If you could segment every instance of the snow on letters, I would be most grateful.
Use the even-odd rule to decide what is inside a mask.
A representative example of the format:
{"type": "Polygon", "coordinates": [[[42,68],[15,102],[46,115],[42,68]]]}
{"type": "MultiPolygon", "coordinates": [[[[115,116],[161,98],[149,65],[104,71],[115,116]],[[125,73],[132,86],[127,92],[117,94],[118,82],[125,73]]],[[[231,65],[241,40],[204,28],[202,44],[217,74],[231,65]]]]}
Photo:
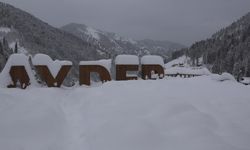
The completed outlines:
{"type": "Polygon", "coordinates": [[[61,67],[65,65],[65,66],[72,65],[72,62],[68,61],[63,61],[57,60],[53,61],[48,55],[42,54],[37,54],[33,57],[32,61],[33,65],[40,66],[38,65],[42,66],[44,65],[48,67],[51,73],[54,77],[56,77],[58,73],[61,68],[61,67]]]}
{"type": "Polygon", "coordinates": [[[143,56],[141,59],[141,64],[144,65],[151,65],[149,64],[158,65],[162,65],[160,66],[164,67],[164,62],[162,57],[154,55],[145,55],[147,56],[143,56]]]}
{"type": "Polygon", "coordinates": [[[10,84],[12,84],[12,80],[9,74],[9,72],[12,66],[24,66],[27,73],[30,79],[30,83],[32,84],[36,84],[36,81],[33,73],[29,62],[29,58],[26,55],[22,54],[12,54],[9,58],[7,62],[0,75],[0,86],[4,86],[5,87],[9,85],[10,84]]]}
{"type": "MultiPolygon", "coordinates": [[[[42,54],[36,54],[33,58],[29,60],[29,58],[23,54],[14,54],[9,57],[9,59],[0,76],[0,82],[1,86],[7,86],[16,87],[16,84],[19,80],[21,84],[25,84],[25,88],[30,84],[37,83],[34,76],[34,72],[32,72],[31,66],[33,65],[36,70],[38,74],[46,83],[48,87],[60,87],[71,68],[73,62],[69,61],[61,61],[57,60],[53,61],[48,55],[42,54]]],[[[140,61],[139,57],[135,55],[119,55],[115,58],[116,72],[116,80],[138,80],[138,74],[141,70],[141,78],[146,80],[147,79],[158,79],[152,75],[152,71],[153,72],[162,79],[166,73],[164,73],[164,62],[162,57],[154,55],[149,55],[141,57],[141,67],[139,67],[140,61]],[[129,72],[138,72],[134,74],[133,73],[133,77],[129,76],[129,72]]],[[[90,61],[81,61],[79,64],[80,68],[79,69],[80,72],[79,77],[80,84],[90,85],[90,72],[98,72],[100,76],[102,82],[113,80],[111,78],[111,66],[112,62],[111,58],[106,60],[90,61]]],[[[207,69],[193,70],[183,69],[172,67],[165,72],[170,73],[180,73],[186,74],[186,73],[207,75],[211,74],[207,69]]]]}
{"type": "Polygon", "coordinates": [[[139,60],[138,56],[132,55],[118,55],[115,60],[115,64],[118,65],[139,65],[139,60]]]}

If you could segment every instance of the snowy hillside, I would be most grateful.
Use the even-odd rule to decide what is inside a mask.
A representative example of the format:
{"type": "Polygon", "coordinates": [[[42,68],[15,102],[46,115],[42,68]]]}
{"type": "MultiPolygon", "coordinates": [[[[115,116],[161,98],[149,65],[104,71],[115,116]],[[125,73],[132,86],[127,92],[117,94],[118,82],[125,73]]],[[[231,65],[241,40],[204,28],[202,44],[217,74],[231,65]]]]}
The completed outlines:
{"type": "Polygon", "coordinates": [[[207,150],[249,150],[250,145],[249,141],[250,137],[250,86],[245,86],[234,81],[228,80],[221,82],[217,80],[222,77],[218,75],[205,76],[187,79],[175,78],[167,78],[162,80],[150,81],[138,80],[140,81],[108,82],[103,85],[92,87],[77,87],[72,89],[56,88],[42,88],[30,87],[26,90],[14,89],[0,88],[0,149],[5,150],[29,149],[36,150],[127,150],[207,150]]]}
{"type": "Polygon", "coordinates": [[[250,77],[250,43],[250,12],[245,15],[234,22],[229,26],[224,28],[217,32],[210,38],[194,43],[191,47],[187,49],[187,53],[190,58],[195,62],[197,58],[204,57],[204,64],[210,65],[213,73],[229,72],[235,76],[250,77]]]}
{"type": "MultiPolygon", "coordinates": [[[[10,53],[11,55],[10,49],[14,47],[16,42],[18,42],[18,53],[22,53],[34,55],[40,53],[48,54],[54,59],[59,59],[68,60],[72,61],[74,65],[83,60],[93,60],[101,58],[101,56],[95,48],[85,41],[71,34],[54,27],[45,22],[41,20],[29,13],[8,4],[0,2],[0,43],[6,47],[0,48],[0,71],[1,71],[10,53]],[[1,40],[4,36],[5,42],[1,40]]],[[[69,76],[77,78],[78,71],[76,69],[72,69],[69,76]]]]}
{"type": "MultiPolygon", "coordinates": [[[[165,64],[165,74],[171,75],[178,74],[183,74],[200,75],[210,75],[211,73],[207,68],[203,66],[197,67],[192,67],[191,58],[187,56],[184,55],[180,57],[169,62],[165,64]]],[[[202,62],[202,58],[201,59],[200,57],[199,62],[202,62]]]]}
{"type": "Polygon", "coordinates": [[[180,65],[188,67],[190,66],[190,58],[184,55],[185,56],[182,56],[169,62],[165,64],[165,68],[169,68],[180,65]]]}
{"type": "Polygon", "coordinates": [[[186,47],[180,44],[168,41],[157,41],[146,39],[148,40],[138,40],[138,41],[133,39],[121,36],[115,33],[109,32],[104,31],[87,26],[83,24],[71,23],[62,27],[61,28],[61,29],[73,34],[78,37],[82,39],[84,41],[86,41],[92,44],[99,50],[99,54],[106,57],[110,58],[110,56],[118,54],[135,54],[139,55],[152,54],[156,54],[160,55],[165,59],[170,59],[171,55],[172,52],[186,47]]]}

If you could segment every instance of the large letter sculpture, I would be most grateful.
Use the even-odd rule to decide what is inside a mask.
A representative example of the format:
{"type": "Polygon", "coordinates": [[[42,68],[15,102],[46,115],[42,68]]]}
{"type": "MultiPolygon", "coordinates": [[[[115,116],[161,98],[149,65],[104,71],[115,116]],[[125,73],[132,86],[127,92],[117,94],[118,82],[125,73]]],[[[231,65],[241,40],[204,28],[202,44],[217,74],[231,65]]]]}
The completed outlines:
{"type": "Polygon", "coordinates": [[[159,56],[152,56],[148,55],[150,56],[144,56],[141,58],[142,70],[142,78],[145,79],[152,79],[152,72],[153,72],[158,75],[158,76],[160,79],[164,78],[165,72],[164,74],[164,69],[163,67],[164,63],[163,59],[159,56]]]}
{"type": "Polygon", "coordinates": [[[33,76],[29,62],[29,58],[23,54],[12,54],[9,58],[4,68],[1,73],[1,75],[6,77],[8,78],[3,78],[5,79],[5,83],[2,83],[9,88],[15,88],[18,86],[19,86],[18,82],[20,83],[20,88],[24,89],[31,84],[31,78],[33,82],[34,80],[33,76]],[[9,79],[8,77],[6,76],[9,76],[9,79]]]}
{"type": "Polygon", "coordinates": [[[118,55],[115,60],[116,68],[116,80],[137,80],[137,75],[135,76],[127,76],[128,72],[138,72],[139,68],[139,58],[137,56],[131,55],[118,55]]]}
{"type": "MultiPolygon", "coordinates": [[[[60,87],[62,84],[67,75],[70,70],[72,66],[72,63],[68,61],[52,61],[50,57],[46,55],[41,54],[37,54],[33,59],[33,63],[36,69],[42,80],[46,83],[48,87],[60,87]],[[54,76],[51,72],[51,71],[48,66],[52,66],[60,67],[60,69],[56,76],[54,76]]],[[[50,67],[52,68],[54,67],[50,67]]]]}
{"type": "Polygon", "coordinates": [[[61,66],[60,70],[56,76],[56,77],[53,76],[48,68],[48,66],[42,65],[35,65],[36,69],[37,69],[38,73],[43,81],[47,84],[48,87],[60,87],[62,84],[67,75],[71,68],[71,67],[72,66],[68,65],[61,66]]]}
{"type": "Polygon", "coordinates": [[[21,88],[24,89],[29,85],[30,85],[30,79],[25,68],[25,66],[11,66],[9,73],[11,77],[13,84],[8,85],[8,88],[15,88],[17,87],[17,83],[19,80],[21,88]]]}
{"type": "MultiPolygon", "coordinates": [[[[2,72],[1,73],[1,77],[4,76],[6,81],[2,84],[10,88],[14,88],[18,86],[19,81],[21,88],[25,89],[28,85],[36,83],[33,72],[30,65],[32,65],[29,58],[23,54],[12,54],[9,58],[2,72]]],[[[60,87],[70,70],[72,66],[72,62],[68,61],[53,61],[48,55],[42,54],[38,54],[33,57],[32,62],[37,72],[42,80],[46,83],[48,87],[60,87]]],[[[98,73],[101,81],[104,82],[111,80],[110,69],[111,71],[111,60],[101,60],[97,61],[84,61],[80,62],[79,69],[79,85],[90,85],[91,73],[98,73]]],[[[138,76],[139,68],[139,60],[138,56],[132,55],[119,55],[115,58],[116,80],[137,80],[138,76]]],[[[164,69],[164,63],[162,57],[149,55],[150,56],[143,56],[141,59],[141,74],[143,79],[152,79],[163,78],[165,74],[164,69]]]]}
{"type": "Polygon", "coordinates": [[[95,72],[99,74],[100,79],[102,82],[111,81],[111,77],[109,72],[104,66],[98,65],[85,65],[80,63],[79,70],[80,82],[79,80],[80,85],[83,85],[84,84],[89,86],[90,84],[90,74],[93,72],[95,72]]]}

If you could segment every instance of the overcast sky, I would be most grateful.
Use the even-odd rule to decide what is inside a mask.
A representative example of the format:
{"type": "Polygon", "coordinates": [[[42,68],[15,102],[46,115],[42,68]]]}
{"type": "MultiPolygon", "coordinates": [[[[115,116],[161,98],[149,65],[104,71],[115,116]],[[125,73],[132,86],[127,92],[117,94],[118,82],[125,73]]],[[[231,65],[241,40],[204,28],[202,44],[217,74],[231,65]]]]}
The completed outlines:
{"type": "Polygon", "coordinates": [[[148,38],[158,40],[167,40],[189,45],[195,41],[205,39],[221,28],[230,24],[250,11],[250,0],[1,0],[29,12],[52,25],[58,27],[65,25],[72,22],[81,23],[103,30],[118,33],[118,34],[136,39],[143,39],[148,38]]]}

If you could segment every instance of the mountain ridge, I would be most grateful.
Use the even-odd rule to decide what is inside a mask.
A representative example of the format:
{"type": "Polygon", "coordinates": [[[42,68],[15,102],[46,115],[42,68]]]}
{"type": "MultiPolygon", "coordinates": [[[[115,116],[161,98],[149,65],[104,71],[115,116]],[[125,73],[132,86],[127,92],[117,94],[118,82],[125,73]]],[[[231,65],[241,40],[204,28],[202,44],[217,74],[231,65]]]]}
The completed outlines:
{"type": "Polygon", "coordinates": [[[75,23],[71,23],[61,27],[61,29],[71,33],[86,41],[93,43],[96,47],[104,53],[108,55],[111,53],[115,54],[119,53],[126,54],[133,54],[140,55],[151,54],[162,55],[165,59],[169,59],[170,55],[171,52],[185,47],[186,46],[180,44],[168,41],[157,41],[149,39],[141,40],[135,40],[131,38],[127,38],[119,35],[115,33],[111,32],[104,31],[90,27],[84,24],[75,23]]]}

